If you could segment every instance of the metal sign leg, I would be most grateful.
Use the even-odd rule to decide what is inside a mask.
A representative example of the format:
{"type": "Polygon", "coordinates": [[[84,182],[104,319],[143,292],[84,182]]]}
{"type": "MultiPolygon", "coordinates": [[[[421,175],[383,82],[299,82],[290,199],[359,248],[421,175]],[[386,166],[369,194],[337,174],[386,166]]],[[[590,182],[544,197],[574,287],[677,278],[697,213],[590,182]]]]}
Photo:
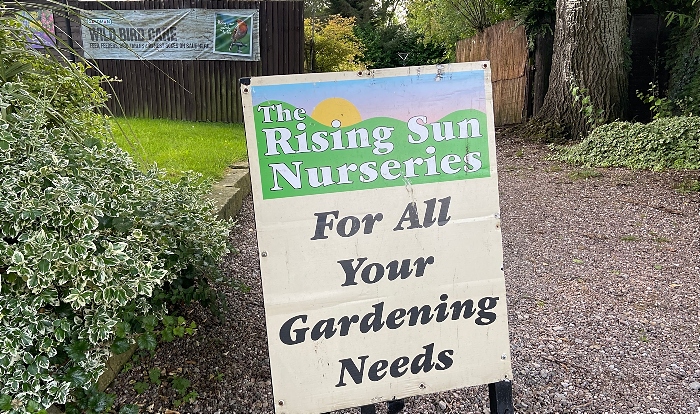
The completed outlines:
{"type": "MultiPolygon", "coordinates": [[[[389,401],[387,403],[387,410],[388,414],[396,414],[400,412],[404,407],[404,402],[402,398],[397,400],[389,401]]],[[[360,407],[360,414],[376,414],[376,410],[375,405],[371,404],[372,405],[367,405],[360,407]]]]}
{"type": "Polygon", "coordinates": [[[399,399],[397,400],[388,401],[387,404],[387,413],[390,414],[397,414],[402,411],[405,405],[403,399],[399,399]]]}
{"type": "Polygon", "coordinates": [[[490,410],[490,414],[513,414],[514,412],[512,397],[512,383],[509,381],[502,381],[497,383],[490,383],[488,386],[489,390],[490,410]]]}
{"type": "Polygon", "coordinates": [[[368,405],[367,405],[360,407],[360,414],[376,414],[376,410],[374,405],[372,404],[368,405]]]}

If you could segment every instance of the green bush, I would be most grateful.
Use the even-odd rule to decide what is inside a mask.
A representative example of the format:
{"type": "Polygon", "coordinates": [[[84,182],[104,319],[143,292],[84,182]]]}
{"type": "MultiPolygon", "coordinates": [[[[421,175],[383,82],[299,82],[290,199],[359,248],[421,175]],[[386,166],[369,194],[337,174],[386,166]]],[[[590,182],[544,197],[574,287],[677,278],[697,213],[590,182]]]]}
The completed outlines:
{"type": "MultiPolygon", "coordinates": [[[[227,251],[226,241],[229,225],[214,219],[211,202],[204,202],[208,189],[190,176],[171,184],[158,169],[142,173],[136,163],[110,140],[106,120],[94,110],[102,105],[107,95],[98,87],[100,79],[87,77],[80,66],[57,63],[25,47],[23,30],[5,15],[0,4],[0,178],[0,380],[0,411],[13,413],[36,412],[53,404],[64,404],[92,389],[111,351],[121,351],[138,337],[147,348],[156,346],[152,335],[154,322],[165,314],[168,302],[212,298],[208,280],[217,276],[217,263],[227,251]]],[[[107,405],[100,403],[90,410],[105,410],[107,405]]]]}
{"type": "Polygon", "coordinates": [[[586,166],[609,167],[621,167],[658,170],[669,169],[700,169],[700,117],[672,117],[657,119],[647,124],[623,122],[615,122],[595,128],[586,139],[575,145],[567,147],[558,147],[554,158],[562,161],[586,166]]]}

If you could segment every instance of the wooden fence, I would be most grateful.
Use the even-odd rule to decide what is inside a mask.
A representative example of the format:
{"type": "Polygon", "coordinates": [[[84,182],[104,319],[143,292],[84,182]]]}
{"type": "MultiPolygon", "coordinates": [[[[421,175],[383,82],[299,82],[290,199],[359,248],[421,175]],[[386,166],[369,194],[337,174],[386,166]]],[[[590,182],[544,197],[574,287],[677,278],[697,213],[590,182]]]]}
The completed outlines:
{"type": "MultiPolygon", "coordinates": [[[[242,77],[299,73],[303,73],[303,1],[249,1],[227,0],[148,0],[108,2],[108,6],[116,10],[149,9],[208,8],[225,9],[259,9],[260,61],[158,61],[96,60],[96,65],[105,74],[122,80],[113,83],[107,89],[113,91],[115,98],[109,101],[109,109],[116,114],[139,117],[180,119],[195,121],[242,122],[243,118],[240,91],[238,81],[242,77]]],[[[87,9],[105,9],[105,5],[97,2],[80,2],[81,7],[87,9]]]]}
{"type": "Polygon", "coordinates": [[[458,42],[456,52],[457,62],[463,62],[485,60],[491,61],[495,126],[499,126],[523,122],[527,116],[528,58],[527,39],[524,27],[511,20],[496,24],[488,28],[483,32],[471,38],[465,39],[458,42]]]}
{"type": "MultiPolygon", "coordinates": [[[[114,1],[104,2],[67,0],[70,7],[88,10],[111,9],[118,10],[202,8],[209,9],[258,9],[259,15],[260,61],[191,60],[183,61],[96,60],[91,63],[97,68],[89,72],[94,75],[101,73],[119,80],[103,85],[111,96],[107,106],[113,114],[138,117],[175,119],[195,121],[243,122],[239,80],[243,77],[303,73],[304,44],[303,39],[303,0],[261,1],[215,0],[166,0],[114,1]]],[[[46,8],[54,9],[56,31],[63,49],[71,46],[80,52],[81,26],[75,11],[61,11],[54,3],[46,8]]]]}

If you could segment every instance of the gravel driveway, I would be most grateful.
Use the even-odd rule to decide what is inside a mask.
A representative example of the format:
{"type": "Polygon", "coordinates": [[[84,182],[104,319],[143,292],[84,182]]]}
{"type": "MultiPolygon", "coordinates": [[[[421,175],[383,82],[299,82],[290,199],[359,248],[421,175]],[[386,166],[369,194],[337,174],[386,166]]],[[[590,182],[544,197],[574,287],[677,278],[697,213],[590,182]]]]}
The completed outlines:
{"type": "MultiPolygon", "coordinates": [[[[513,390],[516,413],[700,413],[700,192],[683,193],[672,188],[687,179],[700,180],[700,171],[657,173],[616,169],[580,169],[545,160],[549,150],[537,145],[498,138],[498,154],[505,265],[514,378],[513,390]]],[[[249,197],[230,236],[237,253],[228,257],[222,268],[232,278],[250,285],[249,294],[222,285],[228,304],[223,324],[197,306],[186,309],[185,316],[199,325],[196,335],[160,345],[153,356],[147,355],[118,377],[108,391],[117,394],[117,404],[138,403],[144,412],[164,412],[230,414],[274,413],[252,204],[249,197]],[[198,395],[195,401],[174,407],[178,396],[170,384],[175,376],[187,378],[198,395]],[[137,395],[133,383],[148,381],[148,370],[160,368],[164,382],[137,395]]],[[[407,399],[404,413],[488,413],[488,395],[485,385],[407,399]]],[[[341,413],[359,413],[357,408],[341,413]]]]}

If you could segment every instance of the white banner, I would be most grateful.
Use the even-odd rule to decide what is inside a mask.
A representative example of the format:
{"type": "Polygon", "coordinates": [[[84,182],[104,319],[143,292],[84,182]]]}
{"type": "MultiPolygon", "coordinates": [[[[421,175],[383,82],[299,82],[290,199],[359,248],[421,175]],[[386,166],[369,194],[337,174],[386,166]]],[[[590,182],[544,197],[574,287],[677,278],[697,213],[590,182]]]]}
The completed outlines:
{"type": "Polygon", "coordinates": [[[257,10],[247,9],[154,9],[150,10],[84,10],[82,21],[82,44],[85,57],[89,59],[145,60],[244,60],[255,61],[260,60],[259,43],[259,14],[257,10]]]}
{"type": "Polygon", "coordinates": [[[487,62],[480,62],[369,71],[252,78],[242,90],[263,284],[275,407],[277,414],[302,414],[319,413],[404,397],[511,379],[505,284],[503,270],[490,70],[487,62]]]}

